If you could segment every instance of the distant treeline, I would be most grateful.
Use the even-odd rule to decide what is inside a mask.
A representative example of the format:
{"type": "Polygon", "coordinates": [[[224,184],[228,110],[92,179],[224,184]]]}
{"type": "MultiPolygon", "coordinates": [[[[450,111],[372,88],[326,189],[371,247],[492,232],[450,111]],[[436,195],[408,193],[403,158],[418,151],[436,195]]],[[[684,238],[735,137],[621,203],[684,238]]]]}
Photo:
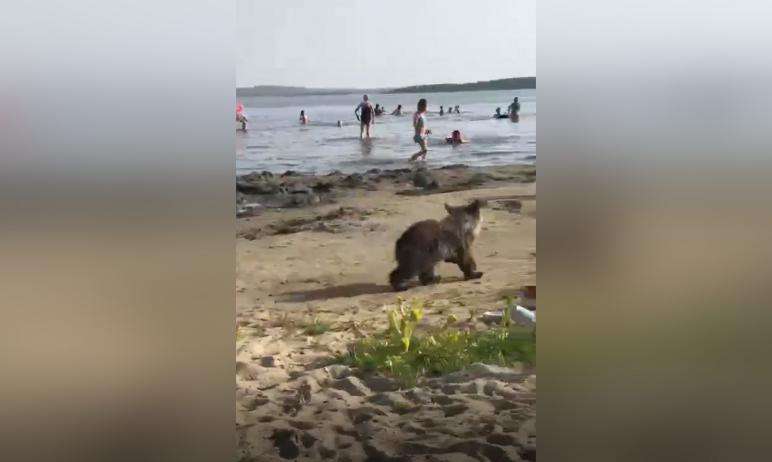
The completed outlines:
{"type": "Polygon", "coordinates": [[[448,92],[471,91],[500,90],[536,89],[536,77],[519,77],[517,78],[510,78],[459,84],[438,84],[410,86],[389,90],[388,93],[427,93],[448,92]]]}
{"type": "Polygon", "coordinates": [[[245,88],[236,88],[237,97],[260,96],[295,96],[318,95],[329,95],[374,93],[424,93],[469,91],[502,90],[531,89],[536,88],[536,77],[519,77],[517,78],[510,78],[459,84],[440,84],[411,86],[392,89],[383,88],[361,89],[347,89],[313,88],[271,85],[261,85],[245,88]]]}
{"type": "Polygon", "coordinates": [[[236,93],[238,97],[253,96],[296,96],[319,95],[334,95],[343,94],[366,93],[368,92],[373,93],[381,92],[384,90],[372,89],[335,89],[313,88],[284,86],[266,85],[260,85],[255,87],[243,88],[237,88],[236,93]]]}

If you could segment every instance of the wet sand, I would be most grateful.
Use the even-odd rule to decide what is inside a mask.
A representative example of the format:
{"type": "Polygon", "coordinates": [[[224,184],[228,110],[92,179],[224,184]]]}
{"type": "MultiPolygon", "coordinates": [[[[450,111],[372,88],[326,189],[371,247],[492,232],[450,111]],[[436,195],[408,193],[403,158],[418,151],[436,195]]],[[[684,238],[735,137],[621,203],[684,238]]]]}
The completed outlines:
{"type": "Polygon", "coordinates": [[[343,352],[356,339],[387,329],[387,312],[399,296],[429,301],[422,325],[441,325],[449,314],[483,328],[477,316],[484,311],[503,308],[502,296],[515,294],[522,285],[535,284],[536,257],[535,252],[535,167],[519,166],[471,169],[462,166],[437,170],[372,171],[363,175],[286,176],[252,175],[240,178],[237,229],[237,323],[236,390],[238,459],[246,461],[296,460],[405,461],[535,460],[535,369],[508,369],[477,365],[464,372],[434,378],[412,389],[399,389],[395,382],[378,376],[360,376],[344,366],[321,367],[329,357],[343,352]],[[414,287],[397,295],[388,287],[387,276],[394,266],[393,243],[408,226],[418,220],[444,217],[444,203],[459,205],[476,198],[487,199],[482,233],[473,248],[479,269],[485,273],[481,280],[464,281],[458,267],[443,262],[437,269],[442,281],[435,285],[414,287]],[[324,326],[324,332],[308,335],[314,325],[324,326]]]}

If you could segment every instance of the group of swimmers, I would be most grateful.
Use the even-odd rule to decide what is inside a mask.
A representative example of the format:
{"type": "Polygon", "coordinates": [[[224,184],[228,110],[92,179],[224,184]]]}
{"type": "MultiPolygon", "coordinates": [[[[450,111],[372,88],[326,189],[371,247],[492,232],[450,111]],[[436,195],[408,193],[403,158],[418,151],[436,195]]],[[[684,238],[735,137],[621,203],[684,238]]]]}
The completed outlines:
{"type": "MultiPolygon", "coordinates": [[[[414,161],[420,158],[425,159],[428,152],[427,142],[428,136],[432,133],[426,124],[426,115],[428,112],[428,104],[426,99],[422,98],[417,102],[417,109],[413,116],[414,142],[419,144],[420,150],[411,156],[410,160],[414,161]]],[[[368,95],[364,94],[362,100],[357,106],[354,111],[355,116],[360,123],[360,139],[371,139],[370,131],[371,127],[375,122],[375,117],[384,113],[385,109],[379,105],[374,106],[370,103],[368,95]]],[[[454,145],[468,142],[463,137],[460,130],[454,130],[451,135],[445,138],[446,143],[454,145]]],[[[301,110],[299,118],[301,124],[307,124],[309,120],[304,110],[301,110]]],[[[395,115],[402,115],[402,105],[398,105],[398,107],[390,114],[395,115]]],[[[449,108],[448,113],[460,113],[460,106],[456,105],[455,108],[449,108]]],[[[444,116],[445,110],[441,105],[439,114],[444,116]]],[[[342,122],[338,120],[337,125],[342,127],[342,122]]]]}
{"type": "MultiPolygon", "coordinates": [[[[460,111],[460,106],[456,104],[455,108],[451,106],[448,107],[448,109],[447,114],[451,114],[455,113],[458,114],[462,111],[460,111]]],[[[442,116],[446,113],[444,110],[443,106],[440,106],[439,115],[442,116]]]]}
{"type": "MultiPolygon", "coordinates": [[[[410,161],[414,161],[420,158],[425,159],[428,152],[427,143],[428,137],[432,132],[426,125],[426,115],[428,111],[428,104],[426,98],[422,98],[417,102],[417,111],[413,114],[414,142],[419,144],[420,150],[410,157],[410,161]]],[[[369,101],[369,97],[365,94],[362,101],[357,106],[353,112],[360,123],[360,139],[370,138],[370,128],[375,122],[375,117],[385,113],[385,108],[377,103],[374,107],[369,101]]],[[[518,116],[520,108],[519,98],[515,97],[513,101],[508,107],[508,114],[502,114],[500,107],[496,109],[495,118],[511,118],[515,120],[518,116]]],[[[447,143],[454,145],[469,142],[463,138],[460,130],[455,130],[445,139],[447,143]]],[[[309,119],[304,110],[300,111],[299,120],[301,124],[307,124],[309,119]]],[[[246,117],[239,111],[237,115],[237,121],[242,122],[244,131],[246,128],[246,117]]],[[[449,107],[447,113],[460,113],[460,106],[449,107]]],[[[398,106],[390,115],[402,115],[402,104],[398,106]]],[[[439,116],[445,114],[444,107],[440,106],[439,116]]],[[[337,125],[342,127],[342,121],[338,120],[337,125]]]]}
{"type": "MultiPolygon", "coordinates": [[[[356,108],[354,112],[357,119],[360,123],[360,137],[363,138],[365,137],[370,138],[370,126],[375,123],[374,117],[383,115],[386,111],[385,106],[377,104],[373,107],[369,100],[368,96],[364,94],[363,100],[356,108]]],[[[310,120],[302,109],[299,116],[299,122],[303,125],[308,124],[310,120]]],[[[401,104],[390,114],[398,116],[402,114],[402,106],[401,104]]],[[[343,124],[341,120],[337,120],[337,126],[342,127],[343,124]]]]}

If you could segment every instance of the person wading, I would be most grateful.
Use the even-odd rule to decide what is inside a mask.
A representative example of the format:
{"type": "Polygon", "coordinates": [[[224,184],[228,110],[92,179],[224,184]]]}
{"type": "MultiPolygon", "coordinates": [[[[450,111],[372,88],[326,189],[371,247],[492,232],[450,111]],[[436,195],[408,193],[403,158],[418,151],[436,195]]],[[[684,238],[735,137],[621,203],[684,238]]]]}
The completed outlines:
{"type": "Polygon", "coordinates": [[[411,156],[410,161],[415,161],[420,157],[425,160],[428,151],[427,146],[427,135],[431,134],[431,130],[426,127],[426,122],[425,115],[427,111],[427,100],[422,98],[417,102],[417,110],[413,117],[414,135],[413,140],[421,147],[420,151],[411,156]]]}
{"type": "Polygon", "coordinates": [[[363,95],[363,100],[356,108],[354,112],[357,118],[360,122],[360,138],[364,139],[365,135],[369,140],[370,136],[370,127],[375,123],[374,110],[373,106],[369,101],[368,95],[363,95]]]}

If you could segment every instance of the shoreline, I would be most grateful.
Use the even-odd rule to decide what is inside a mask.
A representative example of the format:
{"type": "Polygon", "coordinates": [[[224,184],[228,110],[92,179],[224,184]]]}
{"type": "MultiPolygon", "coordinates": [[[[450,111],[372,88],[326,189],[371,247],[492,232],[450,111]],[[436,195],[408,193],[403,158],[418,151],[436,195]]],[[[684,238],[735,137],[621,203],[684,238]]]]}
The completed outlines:
{"type": "Polygon", "coordinates": [[[429,169],[419,164],[411,168],[383,169],[374,168],[361,173],[345,174],[336,170],[324,175],[301,173],[290,170],[278,175],[267,171],[236,175],[237,203],[237,218],[253,216],[270,209],[292,209],[331,204],[358,191],[369,191],[390,190],[398,194],[414,196],[449,193],[468,190],[499,183],[534,183],[536,179],[536,165],[519,165],[472,167],[461,163],[429,169]]]}

